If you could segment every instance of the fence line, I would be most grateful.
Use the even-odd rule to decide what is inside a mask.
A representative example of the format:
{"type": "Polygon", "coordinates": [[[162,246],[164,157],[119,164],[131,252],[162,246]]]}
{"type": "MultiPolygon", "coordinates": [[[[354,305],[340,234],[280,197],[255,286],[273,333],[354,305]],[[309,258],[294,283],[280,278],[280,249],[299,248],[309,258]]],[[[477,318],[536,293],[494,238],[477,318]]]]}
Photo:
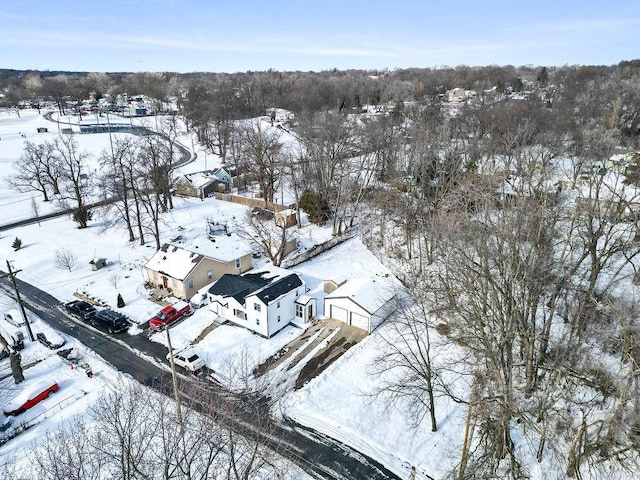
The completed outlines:
{"type": "Polygon", "coordinates": [[[266,209],[277,212],[292,208],[294,208],[294,205],[284,205],[266,201],[260,198],[250,198],[242,196],[217,192],[216,192],[214,197],[218,200],[226,201],[240,204],[251,207],[256,207],[266,209]]]}
{"type": "Polygon", "coordinates": [[[351,234],[347,234],[340,236],[333,237],[322,243],[316,245],[292,258],[285,259],[281,264],[281,268],[290,268],[306,261],[350,239],[355,237],[355,233],[351,234]]]}

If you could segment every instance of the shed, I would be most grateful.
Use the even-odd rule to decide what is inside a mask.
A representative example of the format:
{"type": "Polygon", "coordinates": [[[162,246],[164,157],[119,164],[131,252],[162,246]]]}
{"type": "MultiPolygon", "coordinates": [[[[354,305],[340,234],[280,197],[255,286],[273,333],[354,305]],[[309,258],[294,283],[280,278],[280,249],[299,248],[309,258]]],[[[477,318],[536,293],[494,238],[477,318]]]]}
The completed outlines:
{"type": "Polygon", "coordinates": [[[395,291],[392,283],[381,279],[365,278],[356,278],[348,281],[324,298],[324,312],[325,316],[339,320],[349,325],[363,329],[370,333],[382,323],[393,311],[395,307],[395,291]]]}
{"type": "Polygon", "coordinates": [[[106,258],[94,258],[88,263],[90,264],[93,271],[96,271],[107,266],[107,262],[108,263],[106,258]]]}
{"type": "Polygon", "coordinates": [[[286,209],[276,213],[276,224],[282,228],[288,228],[297,225],[297,212],[293,209],[286,209]]]}

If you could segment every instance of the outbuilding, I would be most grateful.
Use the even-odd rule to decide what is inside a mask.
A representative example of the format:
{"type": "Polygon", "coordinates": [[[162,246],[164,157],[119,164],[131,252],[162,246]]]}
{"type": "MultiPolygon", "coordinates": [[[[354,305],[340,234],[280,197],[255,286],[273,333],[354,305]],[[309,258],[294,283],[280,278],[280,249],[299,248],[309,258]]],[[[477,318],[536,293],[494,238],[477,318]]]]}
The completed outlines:
{"type": "Polygon", "coordinates": [[[366,330],[369,334],[382,323],[395,310],[395,290],[391,282],[370,278],[358,278],[347,281],[324,298],[324,315],[361,329],[366,330]]]}

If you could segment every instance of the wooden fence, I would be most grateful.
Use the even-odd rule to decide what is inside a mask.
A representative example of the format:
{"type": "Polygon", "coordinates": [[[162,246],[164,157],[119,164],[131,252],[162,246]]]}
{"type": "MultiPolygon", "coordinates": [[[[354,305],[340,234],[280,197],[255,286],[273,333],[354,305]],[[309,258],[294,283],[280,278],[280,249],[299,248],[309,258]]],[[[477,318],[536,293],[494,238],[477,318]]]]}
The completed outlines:
{"type": "Polygon", "coordinates": [[[295,205],[284,205],[266,201],[260,198],[250,198],[242,196],[224,193],[216,192],[214,197],[218,200],[226,201],[241,204],[250,207],[256,207],[269,210],[276,212],[279,212],[286,209],[295,208],[295,205]]]}

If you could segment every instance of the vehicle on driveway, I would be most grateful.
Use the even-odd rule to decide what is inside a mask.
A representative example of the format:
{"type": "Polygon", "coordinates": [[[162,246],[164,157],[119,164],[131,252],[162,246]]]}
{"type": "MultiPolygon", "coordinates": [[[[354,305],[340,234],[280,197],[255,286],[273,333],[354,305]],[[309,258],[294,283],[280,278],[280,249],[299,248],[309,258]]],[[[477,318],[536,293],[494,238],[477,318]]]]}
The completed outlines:
{"type": "MultiPolygon", "coordinates": [[[[173,354],[174,363],[179,366],[190,372],[194,373],[202,369],[205,365],[204,360],[195,353],[191,352],[182,351],[173,354]]],[[[172,353],[168,353],[166,357],[168,361],[170,359],[172,353]]]]}
{"type": "MultiPolygon", "coordinates": [[[[15,327],[21,328],[26,326],[22,314],[16,309],[11,309],[6,311],[4,315],[4,319],[10,324],[15,327]]],[[[33,319],[28,319],[29,322],[29,323],[33,323],[33,319]]]]}
{"type": "Polygon", "coordinates": [[[16,416],[31,408],[60,389],[56,381],[49,379],[44,379],[27,387],[13,399],[3,407],[4,416],[16,416]]]}
{"type": "Polygon", "coordinates": [[[150,319],[149,324],[149,328],[154,331],[158,331],[164,328],[170,324],[181,318],[192,314],[191,306],[185,302],[179,302],[173,305],[166,306],[159,311],[155,316],[150,319]]]}
{"type": "Polygon", "coordinates": [[[126,317],[118,312],[108,309],[97,311],[96,315],[90,318],[90,323],[93,325],[103,329],[112,334],[126,331],[129,327],[130,323],[126,317]]]}
{"type": "Polygon", "coordinates": [[[68,313],[85,321],[89,320],[95,316],[97,312],[96,308],[88,302],[80,300],[75,300],[65,304],[65,308],[68,313]]]}
{"type": "Polygon", "coordinates": [[[53,350],[58,349],[65,345],[66,341],[61,335],[54,331],[49,331],[47,332],[40,332],[36,334],[36,338],[40,343],[53,350]]]}

